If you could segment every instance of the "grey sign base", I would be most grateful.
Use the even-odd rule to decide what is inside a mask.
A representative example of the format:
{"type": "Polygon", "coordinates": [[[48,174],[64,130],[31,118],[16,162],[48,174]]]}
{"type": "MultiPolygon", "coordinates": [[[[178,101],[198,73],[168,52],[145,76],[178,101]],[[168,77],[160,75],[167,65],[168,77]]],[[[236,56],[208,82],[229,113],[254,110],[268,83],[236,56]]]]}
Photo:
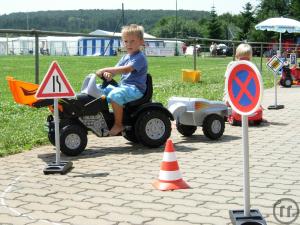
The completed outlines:
{"type": "Polygon", "coordinates": [[[270,110],[274,110],[283,109],[284,107],[284,105],[272,105],[268,106],[269,111],[270,110]]]}
{"type": "Polygon", "coordinates": [[[259,211],[259,210],[254,209],[256,210],[250,210],[250,216],[245,216],[244,214],[244,210],[229,210],[229,214],[233,225],[267,225],[266,221],[264,219],[259,211]]]}
{"type": "Polygon", "coordinates": [[[69,161],[63,161],[61,162],[59,163],[61,164],[57,164],[54,162],[49,164],[45,167],[43,171],[45,175],[58,173],[62,174],[66,174],[72,167],[73,163],[69,161]]]}

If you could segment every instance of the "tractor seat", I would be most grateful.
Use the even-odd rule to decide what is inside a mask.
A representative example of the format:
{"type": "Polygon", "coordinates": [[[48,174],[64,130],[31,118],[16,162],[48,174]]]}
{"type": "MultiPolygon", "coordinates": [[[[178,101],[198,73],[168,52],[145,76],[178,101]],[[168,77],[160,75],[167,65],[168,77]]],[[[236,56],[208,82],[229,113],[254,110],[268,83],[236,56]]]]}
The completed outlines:
{"type": "Polygon", "coordinates": [[[125,104],[125,107],[133,107],[141,105],[148,102],[151,102],[153,91],[152,78],[150,74],[147,74],[146,83],[146,91],[142,97],[134,101],[129,102],[125,104]]]}

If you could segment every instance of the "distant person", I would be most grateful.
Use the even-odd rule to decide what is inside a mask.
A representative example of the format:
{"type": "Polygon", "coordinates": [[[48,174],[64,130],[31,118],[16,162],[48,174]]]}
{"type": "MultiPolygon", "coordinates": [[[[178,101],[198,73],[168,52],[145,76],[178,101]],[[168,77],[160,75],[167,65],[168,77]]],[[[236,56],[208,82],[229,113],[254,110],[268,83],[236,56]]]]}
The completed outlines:
{"type": "Polygon", "coordinates": [[[185,43],[183,43],[182,48],[183,54],[185,55],[187,48],[187,47],[185,43]]]}
{"type": "Polygon", "coordinates": [[[99,69],[96,73],[97,76],[105,78],[108,81],[112,80],[113,76],[121,73],[121,79],[120,84],[117,88],[109,84],[103,91],[106,96],[108,102],[111,103],[114,114],[115,119],[114,124],[109,133],[111,137],[117,135],[123,130],[123,110],[124,104],[138,99],[142,97],[146,90],[146,84],[148,64],[146,58],[144,54],[140,49],[144,44],[144,27],[134,24],[122,27],[122,40],[127,52],[127,54],[121,58],[115,67],[110,67],[99,69]]]}
{"type": "Polygon", "coordinates": [[[196,45],[196,53],[199,58],[201,51],[201,47],[198,43],[198,45],[196,45]]]}
{"type": "MultiPolygon", "coordinates": [[[[252,57],[252,48],[249,44],[245,43],[243,43],[239,45],[236,50],[235,59],[236,61],[243,60],[251,61],[252,57]]],[[[225,90],[224,91],[223,101],[228,105],[228,96],[225,90]]],[[[230,62],[228,65],[226,70],[231,66],[233,62],[230,62]]],[[[225,74],[225,81],[226,79],[226,72],[225,74]]]]}
{"type": "Polygon", "coordinates": [[[210,50],[211,56],[216,56],[217,54],[217,44],[213,42],[212,43],[210,47],[210,50]]]}

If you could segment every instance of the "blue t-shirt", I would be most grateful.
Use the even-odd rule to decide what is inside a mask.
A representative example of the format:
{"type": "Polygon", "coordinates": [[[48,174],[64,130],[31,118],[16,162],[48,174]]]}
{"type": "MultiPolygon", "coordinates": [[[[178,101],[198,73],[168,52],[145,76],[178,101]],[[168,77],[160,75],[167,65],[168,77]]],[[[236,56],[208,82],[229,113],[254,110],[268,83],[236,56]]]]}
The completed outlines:
{"type": "Polygon", "coordinates": [[[128,55],[123,56],[117,64],[116,66],[126,66],[130,65],[135,69],[131,72],[122,74],[121,77],[121,84],[126,85],[133,85],[137,87],[142,93],[145,93],[146,89],[146,83],[148,64],[145,56],[143,52],[140,51],[132,55],[126,54],[128,55]]]}

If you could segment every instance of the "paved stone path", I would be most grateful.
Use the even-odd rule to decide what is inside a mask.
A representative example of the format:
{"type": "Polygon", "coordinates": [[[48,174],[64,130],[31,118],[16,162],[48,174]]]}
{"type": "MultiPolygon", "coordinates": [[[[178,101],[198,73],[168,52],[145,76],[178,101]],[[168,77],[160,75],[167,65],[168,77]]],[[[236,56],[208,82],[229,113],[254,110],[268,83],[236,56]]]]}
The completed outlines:
{"type": "MultiPolygon", "coordinates": [[[[151,185],[153,181],[157,179],[163,154],[163,147],[156,149],[150,149],[137,145],[132,145],[121,137],[109,138],[98,138],[89,134],[89,141],[87,150],[80,156],[71,158],[62,156],[63,160],[71,160],[75,166],[67,175],[43,175],[43,169],[47,163],[55,160],[55,152],[52,146],[44,146],[25,153],[0,158],[0,224],[27,225],[111,225],[115,224],[122,225],[136,224],[153,225],[177,225],[210,224],[218,225],[231,224],[228,213],[228,209],[243,209],[243,176],[242,169],[243,155],[242,150],[241,127],[233,127],[226,124],[224,136],[219,141],[209,141],[203,134],[200,127],[192,138],[185,138],[179,135],[177,131],[173,129],[171,137],[175,146],[177,157],[184,180],[193,188],[189,189],[166,192],[155,190],[151,185]]],[[[286,105],[284,109],[275,111],[267,110],[267,106],[274,103],[274,89],[266,90],[263,101],[265,121],[260,127],[249,127],[251,193],[251,208],[260,210],[268,224],[282,224],[273,217],[273,203],[282,198],[291,198],[300,204],[300,101],[300,87],[289,88],[278,88],[278,103],[286,105]]],[[[300,224],[299,218],[292,224],[300,224]]]]}

